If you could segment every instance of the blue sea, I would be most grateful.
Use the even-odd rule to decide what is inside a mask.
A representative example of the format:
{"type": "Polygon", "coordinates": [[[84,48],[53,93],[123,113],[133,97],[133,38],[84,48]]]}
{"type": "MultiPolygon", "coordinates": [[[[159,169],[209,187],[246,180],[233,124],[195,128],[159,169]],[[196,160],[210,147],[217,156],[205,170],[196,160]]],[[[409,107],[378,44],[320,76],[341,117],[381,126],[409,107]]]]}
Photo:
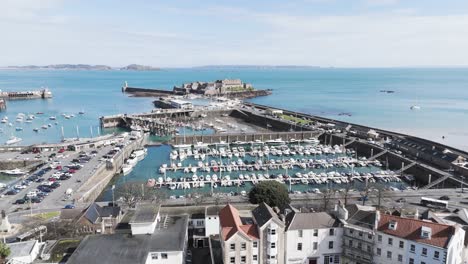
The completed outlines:
{"type": "MultiPolygon", "coordinates": [[[[196,68],[192,69],[167,69],[151,72],[109,71],[51,71],[35,70],[31,71],[7,70],[0,71],[0,89],[5,91],[34,90],[47,86],[53,93],[53,99],[41,100],[7,101],[7,111],[0,112],[0,119],[7,115],[12,125],[0,124],[3,131],[0,135],[0,145],[12,135],[23,138],[22,145],[46,142],[57,142],[61,140],[61,129],[63,125],[65,137],[88,137],[113,131],[99,131],[99,116],[121,113],[135,113],[151,111],[153,98],[143,98],[129,97],[120,91],[125,80],[132,86],[165,89],[169,89],[184,82],[199,81],[208,81],[227,78],[239,78],[259,89],[273,89],[272,96],[253,98],[251,102],[285,108],[312,114],[391,130],[410,134],[436,141],[468,151],[468,68],[444,69],[328,69],[313,68],[291,69],[218,69],[196,68]],[[43,112],[31,124],[14,122],[18,113],[32,114],[43,112]],[[36,133],[32,129],[50,123],[53,127],[36,133]],[[65,119],[61,114],[75,114],[75,118],[65,119]],[[421,110],[409,110],[412,105],[419,105],[421,110]],[[392,90],[396,93],[381,93],[380,90],[392,90]],[[49,116],[57,116],[57,121],[50,121],[49,116]],[[22,127],[24,131],[15,131],[15,127],[22,127]],[[343,112],[352,114],[350,116],[338,115],[343,112]],[[85,115],[78,115],[79,111],[84,111],[85,115]]],[[[160,177],[157,171],[160,165],[168,162],[169,146],[150,147],[147,158],[138,164],[130,174],[124,177],[117,177],[112,184],[119,185],[126,182],[146,182],[147,179],[160,177]]],[[[103,197],[109,199],[109,189],[103,197]]]]}
{"type": "Polygon", "coordinates": [[[12,126],[1,124],[0,145],[13,135],[23,138],[22,145],[43,142],[58,142],[61,138],[61,129],[63,125],[65,137],[89,137],[98,135],[99,116],[112,114],[143,112],[152,110],[152,98],[133,98],[121,93],[121,87],[126,80],[132,86],[169,89],[184,82],[199,81],[208,81],[227,78],[239,78],[252,84],[258,89],[273,89],[273,95],[251,99],[252,102],[287,108],[294,110],[416,135],[463,149],[468,150],[468,69],[464,68],[422,69],[360,69],[310,68],[288,69],[284,68],[266,69],[231,68],[195,68],[191,69],[165,69],[161,71],[143,72],[119,71],[84,71],[6,70],[0,71],[0,89],[5,91],[14,90],[30,90],[48,87],[53,92],[54,98],[46,100],[8,101],[7,111],[0,112],[0,118],[8,116],[12,126]],[[29,124],[18,124],[14,122],[17,113],[34,114],[38,112],[45,112],[29,124]],[[32,129],[49,123],[54,126],[36,133],[32,129]],[[60,115],[64,114],[76,114],[76,117],[68,120],[60,115]],[[412,105],[418,105],[422,109],[415,111],[409,110],[412,105]],[[58,125],[49,120],[49,116],[56,116],[58,125]],[[380,90],[395,90],[393,94],[381,93],[380,90]],[[351,113],[352,116],[339,116],[341,112],[351,113]],[[16,132],[15,127],[22,127],[23,131],[16,132]],[[78,111],[85,111],[85,115],[78,115],[78,111]]]}

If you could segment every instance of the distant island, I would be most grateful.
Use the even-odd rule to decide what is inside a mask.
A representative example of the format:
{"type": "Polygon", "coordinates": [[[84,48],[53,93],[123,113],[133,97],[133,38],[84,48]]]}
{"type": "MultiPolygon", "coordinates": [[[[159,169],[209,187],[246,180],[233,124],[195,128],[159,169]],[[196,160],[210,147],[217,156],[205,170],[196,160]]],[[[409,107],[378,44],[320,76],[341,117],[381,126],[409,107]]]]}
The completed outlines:
{"type": "Polygon", "coordinates": [[[7,66],[2,69],[12,69],[35,70],[121,70],[144,71],[151,71],[160,70],[160,68],[149,66],[135,64],[131,64],[127,66],[119,68],[120,67],[113,67],[105,65],[99,65],[77,64],[52,64],[54,65],[36,66],[38,65],[15,66],[7,66]]]}

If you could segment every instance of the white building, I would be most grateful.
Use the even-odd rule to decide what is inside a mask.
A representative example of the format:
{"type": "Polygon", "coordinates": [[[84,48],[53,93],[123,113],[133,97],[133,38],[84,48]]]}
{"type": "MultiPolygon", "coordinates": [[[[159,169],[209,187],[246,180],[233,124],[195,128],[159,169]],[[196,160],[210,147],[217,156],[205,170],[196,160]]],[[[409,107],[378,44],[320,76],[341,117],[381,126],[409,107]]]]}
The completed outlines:
{"type": "Polygon", "coordinates": [[[251,212],[243,212],[242,219],[238,210],[229,204],[219,212],[220,227],[220,234],[221,246],[223,254],[223,263],[228,264],[236,264],[238,263],[253,264],[263,263],[259,261],[259,239],[257,227],[253,222],[251,212]]]}
{"type": "Polygon", "coordinates": [[[462,252],[464,245],[465,231],[458,225],[453,226],[435,223],[416,219],[406,218],[385,214],[381,214],[377,227],[375,249],[374,263],[379,264],[393,263],[426,264],[463,264],[462,252]]]}
{"type": "Polygon", "coordinates": [[[285,245],[284,247],[285,239],[285,223],[278,217],[279,211],[278,209],[274,209],[264,203],[262,203],[251,212],[258,229],[259,241],[259,263],[280,264],[284,263],[285,245]]]}
{"type": "Polygon", "coordinates": [[[132,235],[147,234],[151,234],[154,232],[156,225],[160,219],[159,208],[155,207],[150,204],[139,204],[132,219],[129,223],[131,228],[132,235]]]}
{"type": "Polygon", "coordinates": [[[286,234],[285,259],[285,263],[292,264],[322,264],[341,263],[340,261],[342,250],[343,229],[340,221],[334,218],[327,213],[323,212],[313,213],[298,213],[294,212],[287,215],[286,219],[287,227],[286,234]]]}
{"type": "Polygon", "coordinates": [[[220,226],[219,217],[218,215],[219,209],[215,206],[211,207],[206,207],[205,212],[205,234],[208,238],[210,236],[219,234],[220,226]]]}
{"type": "Polygon", "coordinates": [[[9,256],[7,258],[9,262],[7,263],[33,263],[36,258],[38,257],[41,245],[37,240],[28,240],[30,241],[26,241],[13,243],[8,244],[8,248],[9,246],[11,252],[9,256]]]}

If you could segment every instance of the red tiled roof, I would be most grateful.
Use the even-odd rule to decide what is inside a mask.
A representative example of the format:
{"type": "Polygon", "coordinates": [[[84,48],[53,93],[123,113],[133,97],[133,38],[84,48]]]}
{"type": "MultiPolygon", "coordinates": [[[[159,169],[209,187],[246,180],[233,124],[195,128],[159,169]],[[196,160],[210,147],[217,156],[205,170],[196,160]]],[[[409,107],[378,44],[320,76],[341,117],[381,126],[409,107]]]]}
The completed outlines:
{"type": "Polygon", "coordinates": [[[252,239],[257,239],[259,238],[257,229],[256,225],[252,224],[248,225],[243,225],[239,215],[238,209],[229,204],[227,206],[220,210],[219,215],[220,222],[221,228],[221,233],[223,240],[227,240],[231,237],[238,232],[242,233],[246,236],[252,239]]]}
{"type": "Polygon", "coordinates": [[[438,247],[446,248],[449,242],[451,237],[455,233],[455,228],[452,226],[419,220],[415,219],[405,218],[384,214],[382,214],[380,220],[378,224],[378,230],[384,233],[405,239],[438,247]],[[421,238],[421,230],[422,226],[431,228],[431,238],[429,239],[421,238]],[[396,230],[389,229],[389,221],[393,221],[397,222],[396,230]]]}

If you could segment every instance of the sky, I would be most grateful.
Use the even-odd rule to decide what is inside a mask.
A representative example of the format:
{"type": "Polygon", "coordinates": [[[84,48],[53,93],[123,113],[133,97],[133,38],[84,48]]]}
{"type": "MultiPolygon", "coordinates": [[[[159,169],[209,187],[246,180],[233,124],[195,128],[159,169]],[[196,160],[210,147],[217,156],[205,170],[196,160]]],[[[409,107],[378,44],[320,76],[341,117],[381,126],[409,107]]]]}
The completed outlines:
{"type": "Polygon", "coordinates": [[[363,67],[468,66],[468,0],[249,0],[206,0],[200,1],[170,0],[0,0],[0,66],[17,65],[42,65],[66,63],[101,64],[113,66],[122,66],[133,63],[162,67],[186,67],[208,65],[304,65],[328,67],[363,67]]]}

